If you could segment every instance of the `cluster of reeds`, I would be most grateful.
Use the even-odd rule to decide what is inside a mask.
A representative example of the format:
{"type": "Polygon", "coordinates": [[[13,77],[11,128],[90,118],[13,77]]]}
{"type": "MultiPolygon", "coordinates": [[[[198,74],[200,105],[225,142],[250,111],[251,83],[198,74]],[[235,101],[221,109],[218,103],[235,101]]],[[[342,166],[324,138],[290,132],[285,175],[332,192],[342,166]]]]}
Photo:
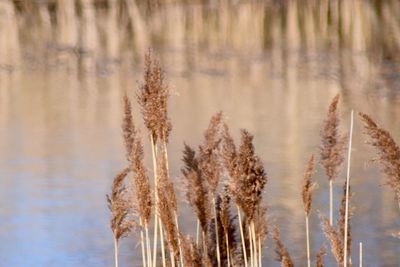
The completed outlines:
{"type": "MultiPolygon", "coordinates": [[[[114,178],[111,195],[107,197],[112,215],[111,222],[115,242],[115,265],[118,266],[118,240],[127,235],[134,229],[139,232],[143,266],[246,266],[257,267],[262,266],[265,240],[270,232],[276,246],[277,259],[282,266],[294,266],[288,250],[282,242],[278,227],[274,226],[272,231],[267,219],[267,208],[262,198],[268,178],[261,160],[256,154],[252,135],[246,130],[241,130],[240,143],[236,143],[230,133],[228,125],[222,112],[218,112],[211,118],[208,126],[204,133],[204,139],[197,149],[184,143],[181,173],[181,181],[184,195],[195,216],[197,224],[195,236],[185,235],[179,227],[179,210],[173,180],[169,172],[168,157],[168,139],[172,128],[167,107],[169,92],[160,63],[148,52],[145,57],[144,78],[136,94],[150,143],[150,150],[153,164],[152,181],[143,162],[144,150],[139,130],[135,127],[130,100],[124,95],[124,115],[122,127],[126,151],[127,167],[114,178]]],[[[339,266],[351,265],[350,249],[351,245],[350,219],[352,215],[350,201],[350,170],[353,122],[353,111],[350,117],[350,128],[347,162],[347,172],[337,222],[333,224],[333,192],[334,180],[338,177],[341,165],[344,160],[346,138],[339,133],[339,118],[337,109],[340,97],[336,95],[331,102],[321,135],[320,162],[325,170],[330,189],[330,204],[329,219],[321,214],[321,227],[330,245],[331,251],[339,266]]],[[[393,188],[400,204],[400,150],[388,132],[381,129],[366,114],[361,114],[373,146],[378,148],[380,161],[388,178],[388,184],[393,188]]],[[[309,224],[312,210],[312,196],[317,184],[313,180],[315,160],[312,154],[306,166],[302,184],[302,198],[304,206],[307,259],[307,267],[312,265],[309,224]]],[[[315,255],[315,266],[323,266],[326,249],[324,245],[315,255]]]]}

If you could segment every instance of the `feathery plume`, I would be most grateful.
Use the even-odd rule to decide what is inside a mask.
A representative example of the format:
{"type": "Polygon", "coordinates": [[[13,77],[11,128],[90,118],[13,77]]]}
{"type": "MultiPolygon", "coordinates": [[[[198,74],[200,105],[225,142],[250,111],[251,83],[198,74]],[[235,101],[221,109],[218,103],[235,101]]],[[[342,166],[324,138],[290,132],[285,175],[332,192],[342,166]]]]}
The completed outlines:
{"type": "Polygon", "coordinates": [[[127,158],[133,172],[133,179],[130,181],[133,189],[132,195],[134,206],[134,208],[142,219],[145,225],[148,224],[150,219],[152,206],[150,182],[143,161],[144,155],[142,142],[138,132],[133,122],[131,103],[126,94],[123,99],[124,105],[124,116],[122,126],[127,158]]]}
{"type": "Polygon", "coordinates": [[[193,209],[196,215],[200,222],[201,228],[206,234],[208,230],[208,225],[210,220],[211,214],[211,206],[209,197],[209,193],[202,174],[199,167],[199,162],[195,152],[191,147],[184,143],[183,158],[184,166],[181,171],[183,175],[184,180],[183,180],[186,190],[186,198],[190,205],[193,209]]]}
{"type": "MultiPolygon", "coordinates": [[[[346,180],[343,186],[343,194],[339,211],[340,216],[339,217],[337,221],[337,225],[338,231],[337,230],[338,235],[341,240],[342,243],[344,243],[345,228],[346,214],[345,216],[346,204],[346,193],[347,183],[346,180]]],[[[347,242],[347,255],[350,255],[351,245],[351,233],[350,222],[352,215],[352,210],[350,206],[349,208],[348,221],[347,242]]],[[[349,188],[349,201],[350,203],[351,193],[350,195],[351,189],[350,185],[349,188]]]]}
{"type": "Polygon", "coordinates": [[[255,154],[253,143],[253,137],[247,130],[242,130],[241,144],[235,160],[235,167],[234,176],[230,178],[229,186],[235,201],[245,214],[246,218],[250,221],[253,219],[254,213],[261,200],[264,187],[267,182],[267,177],[260,159],[255,154]]]}
{"type": "Polygon", "coordinates": [[[323,258],[326,254],[326,248],[324,244],[319,251],[316,256],[316,262],[315,266],[318,267],[322,267],[324,266],[323,262],[323,258]]]}
{"type": "Polygon", "coordinates": [[[210,190],[215,197],[222,169],[219,159],[218,151],[221,140],[221,132],[222,112],[219,112],[210,119],[209,125],[207,129],[204,134],[204,142],[199,148],[199,166],[204,176],[207,180],[210,190]]]}
{"type": "Polygon", "coordinates": [[[324,128],[322,132],[322,144],[320,150],[321,162],[324,168],[329,181],[333,180],[338,174],[339,168],[342,163],[344,159],[345,139],[339,133],[339,119],[337,111],[337,107],[339,99],[339,95],[336,95],[330,104],[326,120],[324,122],[324,128]]]}
{"type": "Polygon", "coordinates": [[[223,140],[222,145],[221,153],[222,155],[222,159],[225,167],[228,172],[230,177],[234,177],[235,173],[235,160],[237,152],[236,151],[236,147],[233,139],[230,134],[228,125],[225,123],[223,123],[222,140],[223,140]]]}
{"type": "Polygon", "coordinates": [[[331,247],[331,251],[335,258],[339,266],[342,266],[343,262],[344,253],[343,252],[343,244],[342,239],[334,228],[335,227],[331,226],[329,220],[324,217],[321,216],[322,224],[322,228],[325,235],[325,236],[329,242],[331,247]]]}
{"type": "Polygon", "coordinates": [[[158,180],[156,189],[159,202],[157,206],[157,211],[166,232],[168,244],[172,250],[175,256],[179,256],[179,249],[177,228],[175,222],[174,216],[174,212],[176,208],[176,203],[175,194],[170,192],[174,188],[171,188],[172,182],[168,176],[168,173],[165,166],[165,158],[162,153],[158,156],[157,169],[157,176],[158,180]]]}
{"type": "Polygon", "coordinates": [[[130,162],[132,162],[131,155],[132,150],[134,141],[136,134],[136,130],[133,121],[131,103],[127,95],[125,94],[123,98],[124,110],[122,127],[125,146],[126,152],[126,159],[130,162]]]}
{"type": "Polygon", "coordinates": [[[200,252],[192,238],[189,235],[186,239],[181,233],[179,236],[182,249],[183,258],[185,266],[198,267],[202,267],[202,261],[200,252]]]}
{"type": "Polygon", "coordinates": [[[161,68],[160,63],[156,60],[152,61],[151,52],[150,50],[145,56],[145,62],[144,81],[140,86],[137,95],[138,102],[141,106],[141,110],[146,128],[148,129],[155,142],[160,139],[165,143],[167,143],[169,134],[171,130],[171,123],[168,117],[167,108],[167,103],[169,95],[169,89],[165,82],[164,73],[161,68]]]}
{"type": "Polygon", "coordinates": [[[311,208],[312,200],[312,194],[314,189],[316,185],[316,183],[311,181],[311,177],[313,173],[314,163],[314,155],[311,155],[311,156],[307,164],[307,166],[303,179],[303,185],[302,196],[304,207],[304,209],[306,216],[309,216],[311,208]]]}
{"type": "Polygon", "coordinates": [[[277,260],[282,263],[281,264],[282,267],[293,267],[294,265],[287,249],[283,244],[280,237],[280,232],[278,228],[276,227],[275,226],[272,232],[272,239],[275,241],[276,247],[275,251],[278,257],[277,260]]]}
{"type": "Polygon", "coordinates": [[[126,197],[127,193],[126,188],[124,184],[124,180],[130,171],[129,168],[126,168],[116,175],[113,182],[111,196],[107,195],[108,206],[111,212],[111,228],[113,232],[114,236],[117,241],[121,238],[127,236],[135,225],[134,221],[130,217],[130,204],[126,197]]]}
{"type": "Polygon", "coordinates": [[[363,121],[366,132],[369,136],[371,140],[370,144],[375,147],[378,151],[378,156],[377,160],[381,163],[383,171],[387,178],[387,183],[393,190],[397,201],[400,208],[400,149],[393,138],[390,133],[377,125],[372,119],[372,118],[365,114],[359,113],[363,121]]]}

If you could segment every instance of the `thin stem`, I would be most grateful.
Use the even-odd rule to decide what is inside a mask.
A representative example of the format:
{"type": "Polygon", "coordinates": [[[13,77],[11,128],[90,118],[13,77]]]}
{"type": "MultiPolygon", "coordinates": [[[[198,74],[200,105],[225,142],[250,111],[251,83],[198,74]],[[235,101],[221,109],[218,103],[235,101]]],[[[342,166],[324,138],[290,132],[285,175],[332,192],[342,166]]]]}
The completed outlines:
{"type": "Polygon", "coordinates": [[[330,198],[330,215],[329,219],[330,217],[329,223],[330,221],[330,226],[334,225],[333,224],[333,180],[332,178],[329,182],[330,198]]]}
{"type": "Polygon", "coordinates": [[[157,210],[158,205],[157,186],[157,175],[156,156],[155,145],[154,141],[153,136],[154,135],[150,134],[152,152],[153,170],[154,174],[155,194],[155,203],[154,224],[154,232],[153,253],[153,267],[157,267],[157,257],[158,227],[158,222],[159,222],[157,210]]]}
{"type": "Polygon", "coordinates": [[[259,236],[258,241],[258,245],[259,249],[258,247],[259,253],[258,255],[259,259],[259,267],[262,267],[262,248],[261,243],[261,239],[259,236]]]}
{"type": "Polygon", "coordinates": [[[347,243],[348,237],[347,239],[348,233],[348,224],[349,210],[348,212],[349,206],[349,195],[350,179],[350,175],[351,155],[352,144],[353,124],[353,110],[351,111],[350,124],[350,134],[349,138],[348,157],[347,171],[346,186],[346,200],[345,217],[345,221],[344,242],[344,267],[347,267],[347,243]]]}
{"type": "Polygon", "coordinates": [[[306,234],[307,250],[307,266],[309,267],[311,266],[310,261],[310,244],[309,227],[309,218],[307,214],[306,217],[306,234]]]}
{"type": "Polygon", "coordinates": [[[163,267],[166,267],[167,266],[166,263],[165,251],[164,240],[164,235],[162,223],[160,218],[159,225],[160,237],[161,247],[162,257],[163,267]]]}
{"type": "Polygon", "coordinates": [[[363,246],[361,241],[359,244],[359,267],[362,267],[363,253],[363,246]]]}
{"type": "Polygon", "coordinates": [[[181,245],[181,241],[179,237],[179,231],[178,216],[176,211],[174,211],[175,215],[176,229],[177,227],[178,239],[179,255],[181,266],[185,266],[183,264],[183,257],[181,245]]]}
{"type": "Polygon", "coordinates": [[[145,226],[146,241],[147,251],[147,260],[148,266],[150,266],[151,267],[152,265],[151,251],[151,247],[149,235],[149,228],[147,223],[145,226]]]}
{"type": "Polygon", "coordinates": [[[216,236],[217,255],[217,257],[218,267],[222,266],[221,265],[220,258],[219,238],[218,227],[218,221],[216,208],[215,195],[213,199],[214,213],[215,219],[214,221],[216,236]]]}
{"type": "Polygon", "coordinates": [[[143,266],[147,266],[146,262],[145,245],[144,239],[143,226],[142,218],[140,216],[139,220],[141,229],[140,230],[141,247],[142,255],[143,266]]]}
{"type": "Polygon", "coordinates": [[[251,227],[249,224],[248,228],[249,238],[250,254],[250,263],[251,267],[255,267],[254,264],[254,254],[253,249],[252,234],[251,227]]]}
{"type": "Polygon", "coordinates": [[[225,238],[227,253],[227,266],[230,267],[230,253],[229,240],[228,235],[229,234],[225,233],[225,238]]]}
{"type": "Polygon", "coordinates": [[[239,225],[240,229],[242,245],[242,249],[244,258],[244,262],[245,266],[246,267],[248,266],[247,261],[247,255],[245,241],[244,236],[242,223],[240,209],[238,205],[236,205],[238,214],[239,225]]]}
{"type": "Polygon", "coordinates": [[[118,267],[118,241],[114,236],[114,255],[115,263],[115,267],[118,267]]]}
{"type": "Polygon", "coordinates": [[[252,221],[251,224],[252,236],[252,240],[251,238],[254,248],[254,266],[257,266],[258,260],[257,261],[258,257],[257,254],[258,254],[257,250],[257,246],[256,237],[254,221],[252,221]]]}
{"type": "Polygon", "coordinates": [[[199,244],[199,236],[200,226],[200,222],[198,218],[197,220],[196,235],[196,246],[200,245],[199,244]]]}

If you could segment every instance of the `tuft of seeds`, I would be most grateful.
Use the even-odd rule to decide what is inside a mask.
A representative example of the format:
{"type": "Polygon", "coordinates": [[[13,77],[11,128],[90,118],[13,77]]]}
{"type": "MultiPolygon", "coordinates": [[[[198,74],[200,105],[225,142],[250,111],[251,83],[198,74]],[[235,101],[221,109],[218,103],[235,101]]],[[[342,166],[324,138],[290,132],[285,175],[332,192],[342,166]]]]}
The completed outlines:
{"type": "Polygon", "coordinates": [[[278,228],[276,227],[275,227],[272,232],[272,239],[275,241],[276,247],[275,251],[277,255],[277,260],[281,263],[281,267],[293,267],[294,265],[292,260],[287,249],[283,244],[280,237],[280,232],[278,228]]]}
{"type": "Polygon", "coordinates": [[[337,109],[339,99],[339,95],[336,95],[331,102],[328,112],[327,117],[324,122],[324,127],[321,135],[322,137],[322,144],[320,150],[321,163],[324,168],[329,181],[330,181],[337,177],[340,167],[344,159],[345,142],[345,138],[339,134],[339,119],[337,109]]]}
{"type": "Polygon", "coordinates": [[[199,221],[201,226],[204,233],[208,233],[208,226],[211,216],[211,205],[210,198],[207,186],[204,179],[199,167],[199,162],[195,152],[191,147],[184,143],[183,158],[184,166],[181,171],[183,175],[183,179],[186,191],[185,195],[187,200],[194,211],[199,221]]]}
{"type": "Polygon", "coordinates": [[[371,138],[370,144],[378,150],[378,160],[382,166],[383,171],[386,176],[387,180],[387,184],[393,189],[397,201],[400,208],[400,149],[399,147],[389,132],[380,127],[373,121],[371,117],[360,112],[360,116],[364,123],[367,135],[371,138]]]}
{"type": "Polygon", "coordinates": [[[242,130],[241,144],[235,159],[235,165],[234,176],[230,178],[229,186],[236,204],[242,209],[246,217],[250,221],[253,219],[254,213],[261,200],[264,187],[267,182],[267,176],[265,172],[261,161],[258,156],[255,155],[255,150],[253,144],[253,137],[247,130],[242,130]]]}
{"type": "Polygon", "coordinates": [[[309,160],[307,164],[306,170],[303,179],[303,184],[302,197],[303,201],[304,209],[306,216],[309,216],[311,208],[312,200],[312,195],[314,188],[315,190],[316,183],[311,181],[311,177],[313,173],[314,163],[314,155],[311,155],[309,160]]]}
{"type": "Polygon", "coordinates": [[[141,110],[145,125],[152,136],[155,142],[159,139],[165,143],[167,143],[172,126],[168,116],[167,107],[167,103],[169,95],[169,89],[165,82],[164,73],[158,61],[152,59],[150,50],[145,56],[144,82],[140,86],[137,95],[138,102],[141,106],[141,110]]]}
{"type": "Polygon", "coordinates": [[[126,237],[131,231],[135,225],[135,223],[130,217],[130,204],[127,198],[127,191],[125,186],[124,181],[130,171],[130,168],[126,168],[116,175],[113,182],[111,195],[107,195],[108,206],[111,212],[111,219],[110,223],[114,236],[117,241],[121,238],[126,237]]]}

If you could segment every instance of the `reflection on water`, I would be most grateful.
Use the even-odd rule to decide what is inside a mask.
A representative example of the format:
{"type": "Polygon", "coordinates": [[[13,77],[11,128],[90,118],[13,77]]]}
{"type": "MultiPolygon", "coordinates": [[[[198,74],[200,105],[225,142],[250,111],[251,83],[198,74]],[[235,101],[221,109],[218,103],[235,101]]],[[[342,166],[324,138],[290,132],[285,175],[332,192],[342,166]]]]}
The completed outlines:
{"type": "MultiPolygon", "coordinates": [[[[17,2],[0,1],[0,197],[1,238],[0,257],[4,266],[110,266],[113,260],[112,240],[105,200],[113,176],[124,164],[121,134],[121,95],[127,89],[132,97],[142,70],[141,63],[143,52],[153,46],[165,67],[172,92],[170,111],[174,127],[170,145],[172,175],[179,176],[183,140],[194,146],[199,143],[210,116],[220,109],[224,111],[237,138],[239,128],[247,128],[255,134],[256,148],[263,159],[270,178],[265,197],[270,207],[270,212],[282,229],[282,236],[298,266],[302,266],[305,261],[303,212],[300,197],[300,181],[309,154],[318,150],[319,134],[326,109],[331,97],[340,91],[342,98],[343,132],[347,131],[349,109],[370,113],[399,140],[400,132],[400,1],[251,1],[247,3],[223,1],[211,4],[162,4],[150,7],[134,0],[114,1],[79,0],[81,1],[59,1],[17,2]]],[[[382,185],[383,180],[376,166],[367,162],[374,156],[372,149],[365,144],[360,123],[356,120],[354,141],[353,184],[355,213],[353,221],[353,251],[357,251],[358,242],[364,242],[364,260],[370,266],[398,266],[400,251],[397,241],[389,235],[400,227],[399,213],[390,190],[382,185]]],[[[323,242],[316,211],[327,212],[327,182],[322,170],[318,168],[315,178],[319,184],[314,203],[312,247],[314,254],[323,242]]],[[[141,262],[135,238],[128,238],[122,245],[122,265],[138,266],[141,262]]],[[[181,202],[183,232],[193,233],[195,225],[191,210],[181,202]]],[[[274,259],[272,242],[268,241],[264,262],[271,265],[274,259]]],[[[343,173],[337,182],[336,197],[340,194],[344,177],[343,173]]],[[[354,265],[359,262],[356,252],[353,256],[354,265]]],[[[137,122],[141,123],[136,106],[137,122]]]]}

